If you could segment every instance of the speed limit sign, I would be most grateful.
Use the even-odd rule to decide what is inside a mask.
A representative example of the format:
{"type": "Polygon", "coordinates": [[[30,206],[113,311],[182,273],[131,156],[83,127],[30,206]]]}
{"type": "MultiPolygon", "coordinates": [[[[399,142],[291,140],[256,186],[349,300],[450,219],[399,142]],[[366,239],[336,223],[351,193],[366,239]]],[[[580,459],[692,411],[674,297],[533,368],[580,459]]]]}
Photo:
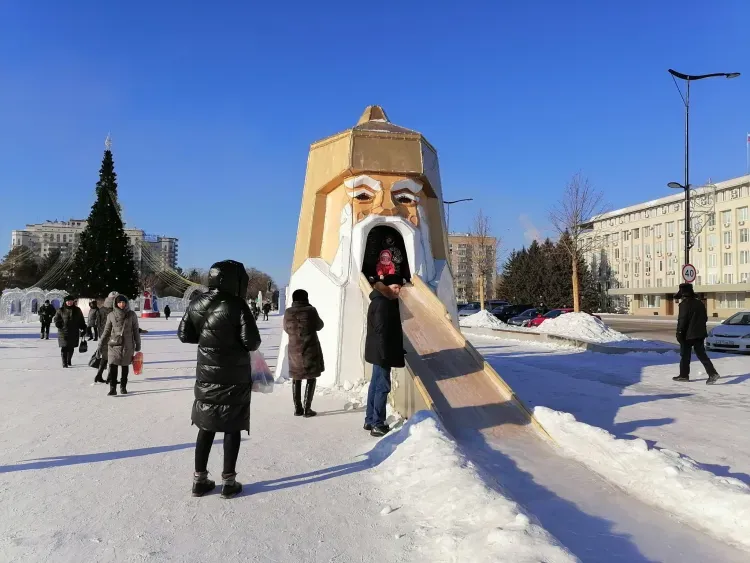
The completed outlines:
{"type": "Polygon", "coordinates": [[[692,283],[695,281],[697,273],[695,267],[691,264],[685,264],[682,268],[682,277],[686,283],[692,283]]]}

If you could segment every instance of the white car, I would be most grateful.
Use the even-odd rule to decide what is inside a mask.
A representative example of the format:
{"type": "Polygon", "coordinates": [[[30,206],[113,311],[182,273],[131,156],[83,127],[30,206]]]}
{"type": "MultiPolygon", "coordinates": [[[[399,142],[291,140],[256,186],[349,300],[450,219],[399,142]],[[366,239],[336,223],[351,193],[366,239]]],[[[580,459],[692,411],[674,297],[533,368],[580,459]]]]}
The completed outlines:
{"type": "Polygon", "coordinates": [[[706,341],[706,348],[715,351],[727,351],[750,352],[750,311],[744,311],[738,313],[727,319],[720,324],[709,331],[706,341]]]}

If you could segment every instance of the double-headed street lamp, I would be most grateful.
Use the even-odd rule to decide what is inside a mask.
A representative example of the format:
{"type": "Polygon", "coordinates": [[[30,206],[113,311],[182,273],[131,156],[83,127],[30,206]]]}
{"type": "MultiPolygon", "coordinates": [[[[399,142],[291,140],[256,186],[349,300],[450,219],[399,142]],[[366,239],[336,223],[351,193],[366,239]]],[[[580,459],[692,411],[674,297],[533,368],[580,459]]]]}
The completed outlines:
{"type": "Polygon", "coordinates": [[[466,198],[457,200],[449,201],[445,201],[443,202],[446,207],[446,219],[448,234],[450,234],[450,226],[449,228],[450,220],[450,206],[457,203],[473,201],[473,198],[466,198]]]}
{"type": "Polygon", "coordinates": [[[672,76],[685,106],[685,140],[684,163],[684,184],[673,182],[668,183],[668,187],[676,189],[683,189],[685,193],[685,212],[684,253],[684,264],[689,264],[690,260],[690,236],[691,232],[690,217],[690,195],[689,172],[689,126],[690,94],[690,82],[713,77],[723,77],[729,79],[739,77],[741,73],[715,73],[700,75],[689,75],[678,72],[672,69],[667,70],[672,76]],[[686,92],[686,96],[683,96],[675,79],[679,78],[687,83],[686,92]]]}

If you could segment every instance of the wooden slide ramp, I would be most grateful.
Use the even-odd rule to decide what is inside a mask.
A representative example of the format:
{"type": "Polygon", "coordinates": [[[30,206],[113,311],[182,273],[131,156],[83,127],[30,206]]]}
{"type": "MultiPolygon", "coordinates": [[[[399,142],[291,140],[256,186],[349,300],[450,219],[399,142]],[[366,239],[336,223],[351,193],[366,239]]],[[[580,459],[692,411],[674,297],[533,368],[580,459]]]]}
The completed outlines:
{"type": "Polygon", "coordinates": [[[406,341],[407,361],[416,383],[426,402],[431,405],[450,432],[457,438],[468,438],[482,436],[489,438],[531,432],[540,437],[547,435],[504,380],[485,362],[483,358],[453,325],[444,306],[437,297],[416,275],[412,285],[403,288],[401,294],[401,314],[406,341]]]}

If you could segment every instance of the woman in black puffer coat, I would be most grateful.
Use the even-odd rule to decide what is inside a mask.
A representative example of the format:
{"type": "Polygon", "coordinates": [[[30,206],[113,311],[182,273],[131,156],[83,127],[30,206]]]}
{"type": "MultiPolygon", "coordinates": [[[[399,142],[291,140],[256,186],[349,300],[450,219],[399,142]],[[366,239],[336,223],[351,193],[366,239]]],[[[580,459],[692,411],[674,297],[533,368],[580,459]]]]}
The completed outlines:
{"type": "Polygon", "coordinates": [[[239,450],[242,430],[249,431],[251,386],[251,367],[250,352],[258,349],[261,339],[252,313],[246,301],[246,295],[249,278],[242,263],[229,260],[215,263],[209,271],[208,291],[192,301],[178,328],[180,342],[198,344],[198,353],[192,421],[199,429],[196,446],[193,496],[201,496],[215,487],[215,483],[207,478],[207,464],[215,433],[224,432],[224,463],[222,497],[229,498],[236,495],[242,490],[242,485],[236,481],[236,462],[239,450]]]}
{"type": "Polygon", "coordinates": [[[72,359],[74,351],[78,347],[80,338],[85,335],[86,329],[86,322],[81,310],[76,304],[76,299],[72,296],[65,296],[64,303],[57,311],[54,319],[54,323],[58,330],[58,343],[61,350],[62,366],[67,368],[72,366],[72,359]]]}

